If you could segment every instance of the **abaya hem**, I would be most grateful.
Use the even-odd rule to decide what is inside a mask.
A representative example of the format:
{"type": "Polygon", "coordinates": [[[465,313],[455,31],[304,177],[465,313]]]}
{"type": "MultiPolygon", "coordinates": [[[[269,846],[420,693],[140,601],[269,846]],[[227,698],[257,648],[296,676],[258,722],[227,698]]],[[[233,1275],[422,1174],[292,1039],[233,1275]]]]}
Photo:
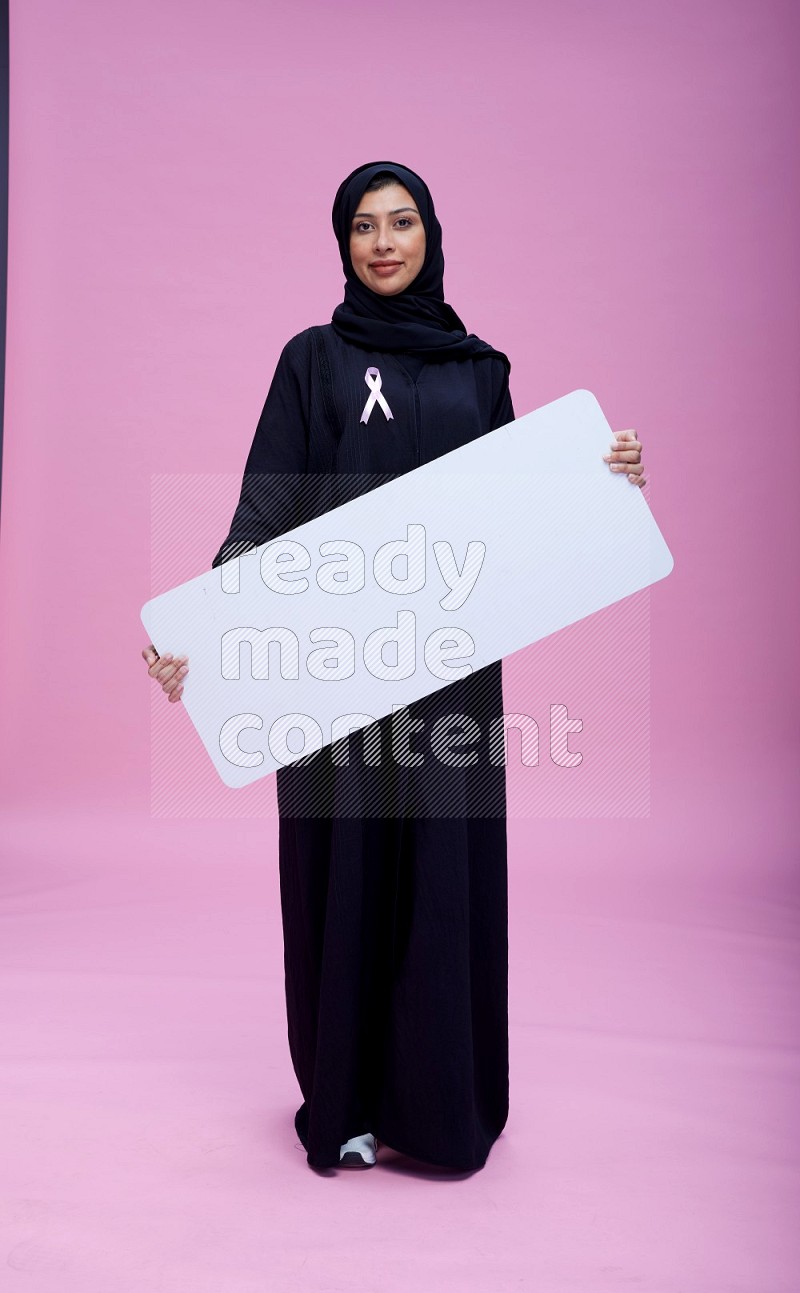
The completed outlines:
{"type": "MultiPolygon", "coordinates": [[[[365,1126],[352,1133],[353,1137],[368,1132],[375,1136],[379,1146],[383,1146],[403,1156],[429,1166],[452,1172],[472,1172],[481,1170],[487,1163],[492,1147],[503,1133],[506,1123],[490,1138],[485,1153],[479,1155],[467,1162],[455,1162],[432,1157],[416,1146],[404,1146],[401,1139],[394,1136],[389,1140],[380,1126],[365,1126]]],[[[319,1152],[315,1154],[307,1153],[307,1161],[310,1166],[321,1170],[340,1166],[339,1149],[332,1153],[319,1152]]],[[[300,1141],[304,1148],[308,1150],[307,1140],[300,1130],[305,1104],[300,1107],[295,1116],[295,1127],[300,1141]]]]}

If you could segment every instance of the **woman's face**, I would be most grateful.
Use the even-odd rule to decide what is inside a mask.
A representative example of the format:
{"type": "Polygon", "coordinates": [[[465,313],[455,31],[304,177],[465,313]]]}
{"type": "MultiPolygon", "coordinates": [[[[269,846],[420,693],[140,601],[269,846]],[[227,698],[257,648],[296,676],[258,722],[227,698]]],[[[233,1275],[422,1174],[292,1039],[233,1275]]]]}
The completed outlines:
{"type": "Polygon", "coordinates": [[[360,280],[379,295],[389,296],[399,293],[411,283],[423,265],[426,243],[425,230],[419,212],[409,191],[398,183],[375,191],[364,193],[351,223],[349,250],[354,270],[360,280]]]}

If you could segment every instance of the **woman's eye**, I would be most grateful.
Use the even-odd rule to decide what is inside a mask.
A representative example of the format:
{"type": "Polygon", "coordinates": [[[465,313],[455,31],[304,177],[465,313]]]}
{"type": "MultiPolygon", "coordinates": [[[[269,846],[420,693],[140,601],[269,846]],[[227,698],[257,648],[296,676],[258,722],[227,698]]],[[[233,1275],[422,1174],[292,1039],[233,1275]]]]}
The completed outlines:
{"type": "MultiPolygon", "coordinates": [[[[369,221],[363,221],[355,223],[354,232],[359,233],[372,227],[369,221]]],[[[409,217],[400,217],[396,223],[405,222],[405,226],[410,226],[414,223],[409,217]]]]}

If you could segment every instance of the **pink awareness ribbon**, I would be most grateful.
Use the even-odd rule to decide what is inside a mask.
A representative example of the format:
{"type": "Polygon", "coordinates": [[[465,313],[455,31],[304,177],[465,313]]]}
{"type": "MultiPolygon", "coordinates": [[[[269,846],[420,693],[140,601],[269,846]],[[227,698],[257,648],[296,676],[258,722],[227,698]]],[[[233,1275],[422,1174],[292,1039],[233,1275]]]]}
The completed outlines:
{"type": "Polygon", "coordinates": [[[361,422],[366,423],[376,402],[380,405],[387,419],[392,419],[393,415],[385,398],[381,393],[382,379],[378,367],[367,367],[365,375],[365,381],[371,391],[360,418],[361,422]]]}

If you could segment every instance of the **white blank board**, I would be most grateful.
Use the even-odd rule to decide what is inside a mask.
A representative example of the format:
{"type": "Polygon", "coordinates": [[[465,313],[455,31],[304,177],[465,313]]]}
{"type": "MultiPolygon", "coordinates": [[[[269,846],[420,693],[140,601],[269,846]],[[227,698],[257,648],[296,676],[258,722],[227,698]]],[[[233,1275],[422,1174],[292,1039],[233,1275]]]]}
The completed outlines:
{"type": "Polygon", "coordinates": [[[511,654],[666,577],[674,562],[641,491],[601,459],[614,437],[594,395],[579,389],[401,476],[145,603],[140,618],[157,650],[190,657],[182,702],[224,784],[241,787],[490,663],[511,654]]]}

